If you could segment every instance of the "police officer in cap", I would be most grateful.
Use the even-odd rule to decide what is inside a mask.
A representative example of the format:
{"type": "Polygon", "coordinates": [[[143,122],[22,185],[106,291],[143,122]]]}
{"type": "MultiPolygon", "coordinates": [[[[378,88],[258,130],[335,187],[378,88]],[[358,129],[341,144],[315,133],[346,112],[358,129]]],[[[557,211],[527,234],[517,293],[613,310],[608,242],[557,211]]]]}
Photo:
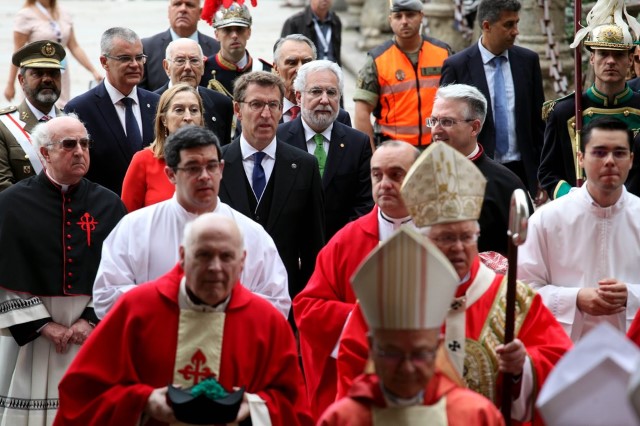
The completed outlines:
{"type": "Polygon", "coordinates": [[[29,134],[34,126],[40,122],[47,121],[59,115],[61,111],[54,106],[60,95],[61,89],[61,62],[66,54],[64,48],[59,44],[52,41],[44,40],[28,44],[13,54],[12,59],[13,64],[19,68],[18,81],[24,93],[25,98],[19,106],[11,106],[0,110],[0,192],[20,180],[40,172],[43,167],[36,150],[32,147],[29,134]]]}

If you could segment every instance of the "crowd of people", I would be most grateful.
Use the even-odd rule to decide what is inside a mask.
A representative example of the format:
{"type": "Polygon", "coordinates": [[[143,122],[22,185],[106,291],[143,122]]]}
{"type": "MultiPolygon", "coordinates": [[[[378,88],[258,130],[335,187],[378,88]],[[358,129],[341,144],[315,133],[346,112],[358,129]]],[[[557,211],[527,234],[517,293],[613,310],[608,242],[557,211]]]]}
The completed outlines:
{"type": "MultiPolygon", "coordinates": [[[[602,323],[640,346],[640,268],[640,165],[640,96],[626,75],[640,59],[634,54],[640,28],[621,2],[598,0],[573,44],[588,49],[596,80],[580,96],[582,111],[576,116],[576,95],[545,102],[539,56],[515,44],[522,7],[518,0],[480,0],[474,13],[481,36],[457,54],[445,42],[422,34],[423,4],[420,0],[392,0],[388,11],[392,38],[369,51],[354,88],[355,117],[342,108],[345,80],[341,64],[341,22],[330,0],[315,0],[288,19],[274,44],[272,61],[256,60],[248,52],[253,24],[250,7],[242,1],[168,0],[169,29],[144,40],[133,29],[114,26],[100,36],[100,75],[75,40],[69,18],[55,0],[28,0],[16,19],[12,72],[4,95],[10,100],[16,74],[25,100],[0,112],[0,426],[173,424],[340,425],[450,424],[455,425],[555,424],[554,410],[536,401],[562,358],[602,323]],[[95,76],[97,86],[68,99],[66,48],[95,76]],[[532,213],[520,248],[511,240],[514,193],[524,194],[523,209],[532,213]],[[199,18],[214,26],[215,39],[196,31],[199,18]],[[47,19],[55,34],[41,33],[35,19],[47,19]]],[[[567,404],[562,419],[589,425],[588,414],[567,404]]],[[[610,408],[625,413],[632,402],[616,399],[610,408]]],[[[626,378],[616,374],[609,386],[627,387],[626,378]]],[[[589,396],[590,385],[575,381],[577,391],[589,396]]]]}

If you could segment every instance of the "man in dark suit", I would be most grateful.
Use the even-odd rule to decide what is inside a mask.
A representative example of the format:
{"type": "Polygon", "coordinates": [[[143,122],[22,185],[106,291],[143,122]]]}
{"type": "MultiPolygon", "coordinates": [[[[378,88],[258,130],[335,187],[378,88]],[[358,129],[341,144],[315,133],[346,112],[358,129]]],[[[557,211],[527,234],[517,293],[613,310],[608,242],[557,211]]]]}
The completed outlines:
{"type": "Polygon", "coordinates": [[[337,14],[331,11],[332,4],[332,0],[311,0],[309,5],[286,20],[282,27],[281,38],[291,34],[301,34],[309,38],[319,50],[319,58],[333,61],[341,65],[340,57],[342,24],[340,19],[337,14]]]}
{"type": "MultiPolygon", "coordinates": [[[[295,91],[293,84],[299,69],[302,65],[317,59],[317,52],[316,47],[312,41],[304,35],[298,34],[293,34],[278,40],[274,47],[274,59],[273,70],[283,81],[285,88],[285,94],[281,122],[288,122],[297,117],[300,112],[300,107],[297,103],[295,91]]],[[[351,120],[348,112],[341,108],[337,120],[351,127],[351,120]]]]}
{"type": "Polygon", "coordinates": [[[85,125],[94,143],[91,149],[92,164],[87,174],[88,179],[108,188],[120,195],[124,176],[134,153],[151,143],[154,138],[154,122],[159,95],[136,87],[143,75],[143,66],[147,57],[143,54],[142,44],[136,33],[127,28],[115,27],[104,32],[101,38],[101,53],[100,61],[106,72],[106,77],[100,85],[69,101],[65,107],[65,112],[75,112],[85,125]]]}
{"type": "Polygon", "coordinates": [[[166,75],[163,70],[163,61],[166,49],[170,42],[179,38],[189,38],[197,41],[206,57],[216,54],[220,47],[219,43],[213,38],[197,31],[197,25],[200,18],[200,0],[169,0],[168,12],[170,28],[165,31],[146,38],[142,39],[144,54],[148,57],[144,69],[144,76],[139,86],[147,90],[154,91],[167,82],[166,75]]]}
{"type": "Polygon", "coordinates": [[[163,67],[170,80],[154,92],[161,95],[172,85],[180,83],[187,83],[196,89],[202,99],[204,107],[204,124],[219,137],[221,145],[230,144],[232,122],[234,118],[232,101],[225,95],[198,85],[202,77],[204,69],[204,58],[203,53],[198,43],[190,39],[179,39],[171,42],[167,48],[167,57],[163,61],[163,67]]]}
{"type": "Polygon", "coordinates": [[[301,114],[295,120],[279,125],[277,133],[277,139],[308,152],[317,157],[324,191],[326,230],[327,241],[339,230],[350,221],[369,213],[373,207],[373,200],[371,195],[370,160],[372,154],[368,136],[343,124],[336,121],[339,109],[339,100],[343,91],[344,82],[341,69],[336,63],[326,60],[316,60],[302,66],[298,71],[294,84],[298,103],[301,107],[301,114]]]}
{"type": "Polygon", "coordinates": [[[222,201],[261,224],[273,239],[288,273],[290,294],[292,298],[303,288],[314,269],[316,256],[325,241],[322,185],[317,161],[313,155],[276,139],[277,126],[282,112],[282,101],[284,94],[284,85],[277,76],[260,70],[237,77],[234,89],[234,112],[243,125],[241,136],[232,143],[223,148],[223,157],[225,164],[219,195],[222,201]]]}
{"type": "Polygon", "coordinates": [[[482,35],[478,42],[445,60],[442,70],[440,86],[453,83],[467,84],[477,87],[488,100],[487,118],[478,140],[488,156],[503,164],[518,175],[538,205],[546,201],[547,195],[539,186],[537,177],[544,132],[544,122],[540,116],[544,96],[539,58],[533,51],[514,45],[518,30],[520,4],[518,0],[483,0],[478,7],[478,21],[482,30],[482,35]],[[496,87],[502,87],[498,92],[501,96],[496,95],[496,87]],[[496,126],[496,122],[505,124],[496,126]]]}
{"type": "MultiPolygon", "coordinates": [[[[477,138],[485,121],[487,109],[487,100],[481,92],[473,86],[461,84],[453,84],[437,89],[431,116],[427,124],[431,129],[433,141],[445,142],[467,157],[482,173],[487,181],[482,207],[478,221],[480,226],[480,235],[477,248],[481,251],[494,251],[507,256],[507,236],[511,199],[514,190],[518,189],[527,190],[521,180],[510,170],[487,156],[477,138]]],[[[527,196],[529,212],[533,213],[533,206],[527,196]]]]}

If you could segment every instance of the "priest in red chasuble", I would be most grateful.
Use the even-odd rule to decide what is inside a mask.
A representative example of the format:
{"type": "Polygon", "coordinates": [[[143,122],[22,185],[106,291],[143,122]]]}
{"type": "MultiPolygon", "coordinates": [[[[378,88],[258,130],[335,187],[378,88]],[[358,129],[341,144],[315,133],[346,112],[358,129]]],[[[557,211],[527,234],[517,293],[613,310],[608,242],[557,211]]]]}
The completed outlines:
{"type": "MultiPolygon", "coordinates": [[[[516,421],[540,421],[534,410],[535,398],[551,369],[572,344],[569,338],[537,294],[524,283],[517,283],[515,340],[507,345],[503,345],[505,312],[506,278],[485,266],[478,258],[477,240],[480,230],[477,220],[479,216],[483,199],[485,178],[472,162],[445,143],[434,143],[421,154],[407,175],[402,185],[402,197],[416,224],[424,235],[437,246],[453,265],[458,275],[459,283],[445,323],[445,346],[449,358],[469,388],[482,394],[497,404],[501,399],[502,373],[511,373],[514,381],[514,389],[511,418],[516,421]]],[[[354,377],[363,371],[367,355],[366,324],[356,308],[345,328],[341,338],[337,364],[338,372],[338,397],[345,395],[354,377]]]]}
{"type": "Polygon", "coordinates": [[[243,387],[245,392],[235,422],[251,421],[252,425],[312,425],[292,331],[286,320],[270,303],[248,291],[238,282],[245,258],[242,236],[236,224],[230,218],[207,212],[186,226],[178,266],[155,281],[139,286],[123,295],[85,344],[60,384],[60,408],[55,425],[74,425],[105,424],[122,426],[144,424],[149,426],[174,423],[178,420],[167,398],[167,384],[189,388],[213,376],[227,393],[243,387]]]}
{"type": "Polygon", "coordinates": [[[446,424],[451,425],[503,425],[504,421],[498,410],[488,399],[453,382],[436,367],[436,354],[441,341],[440,330],[456,290],[458,279],[454,268],[444,255],[431,243],[413,230],[403,227],[373,252],[363,263],[354,276],[352,285],[371,331],[369,338],[370,353],[375,367],[375,374],[364,374],[356,378],[346,397],[331,405],[320,419],[319,424],[337,426],[446,424]]]}

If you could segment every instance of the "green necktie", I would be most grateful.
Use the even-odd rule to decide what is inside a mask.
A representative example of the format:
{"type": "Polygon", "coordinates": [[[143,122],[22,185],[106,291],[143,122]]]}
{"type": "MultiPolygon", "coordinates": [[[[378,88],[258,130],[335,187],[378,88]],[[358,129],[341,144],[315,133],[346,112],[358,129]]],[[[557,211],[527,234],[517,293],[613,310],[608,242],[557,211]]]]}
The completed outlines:
{"type": "Polygon", "coordinates": [[[315,140],[316,147],[314,151],[314,156],[317,158],[319,166],[320,175],[323,176],[324,171],[326,162],[327,155],[323,145],[324,143],[324,138],[322,134],[316,134],[314,137],[314,142],[315,140]]]}

